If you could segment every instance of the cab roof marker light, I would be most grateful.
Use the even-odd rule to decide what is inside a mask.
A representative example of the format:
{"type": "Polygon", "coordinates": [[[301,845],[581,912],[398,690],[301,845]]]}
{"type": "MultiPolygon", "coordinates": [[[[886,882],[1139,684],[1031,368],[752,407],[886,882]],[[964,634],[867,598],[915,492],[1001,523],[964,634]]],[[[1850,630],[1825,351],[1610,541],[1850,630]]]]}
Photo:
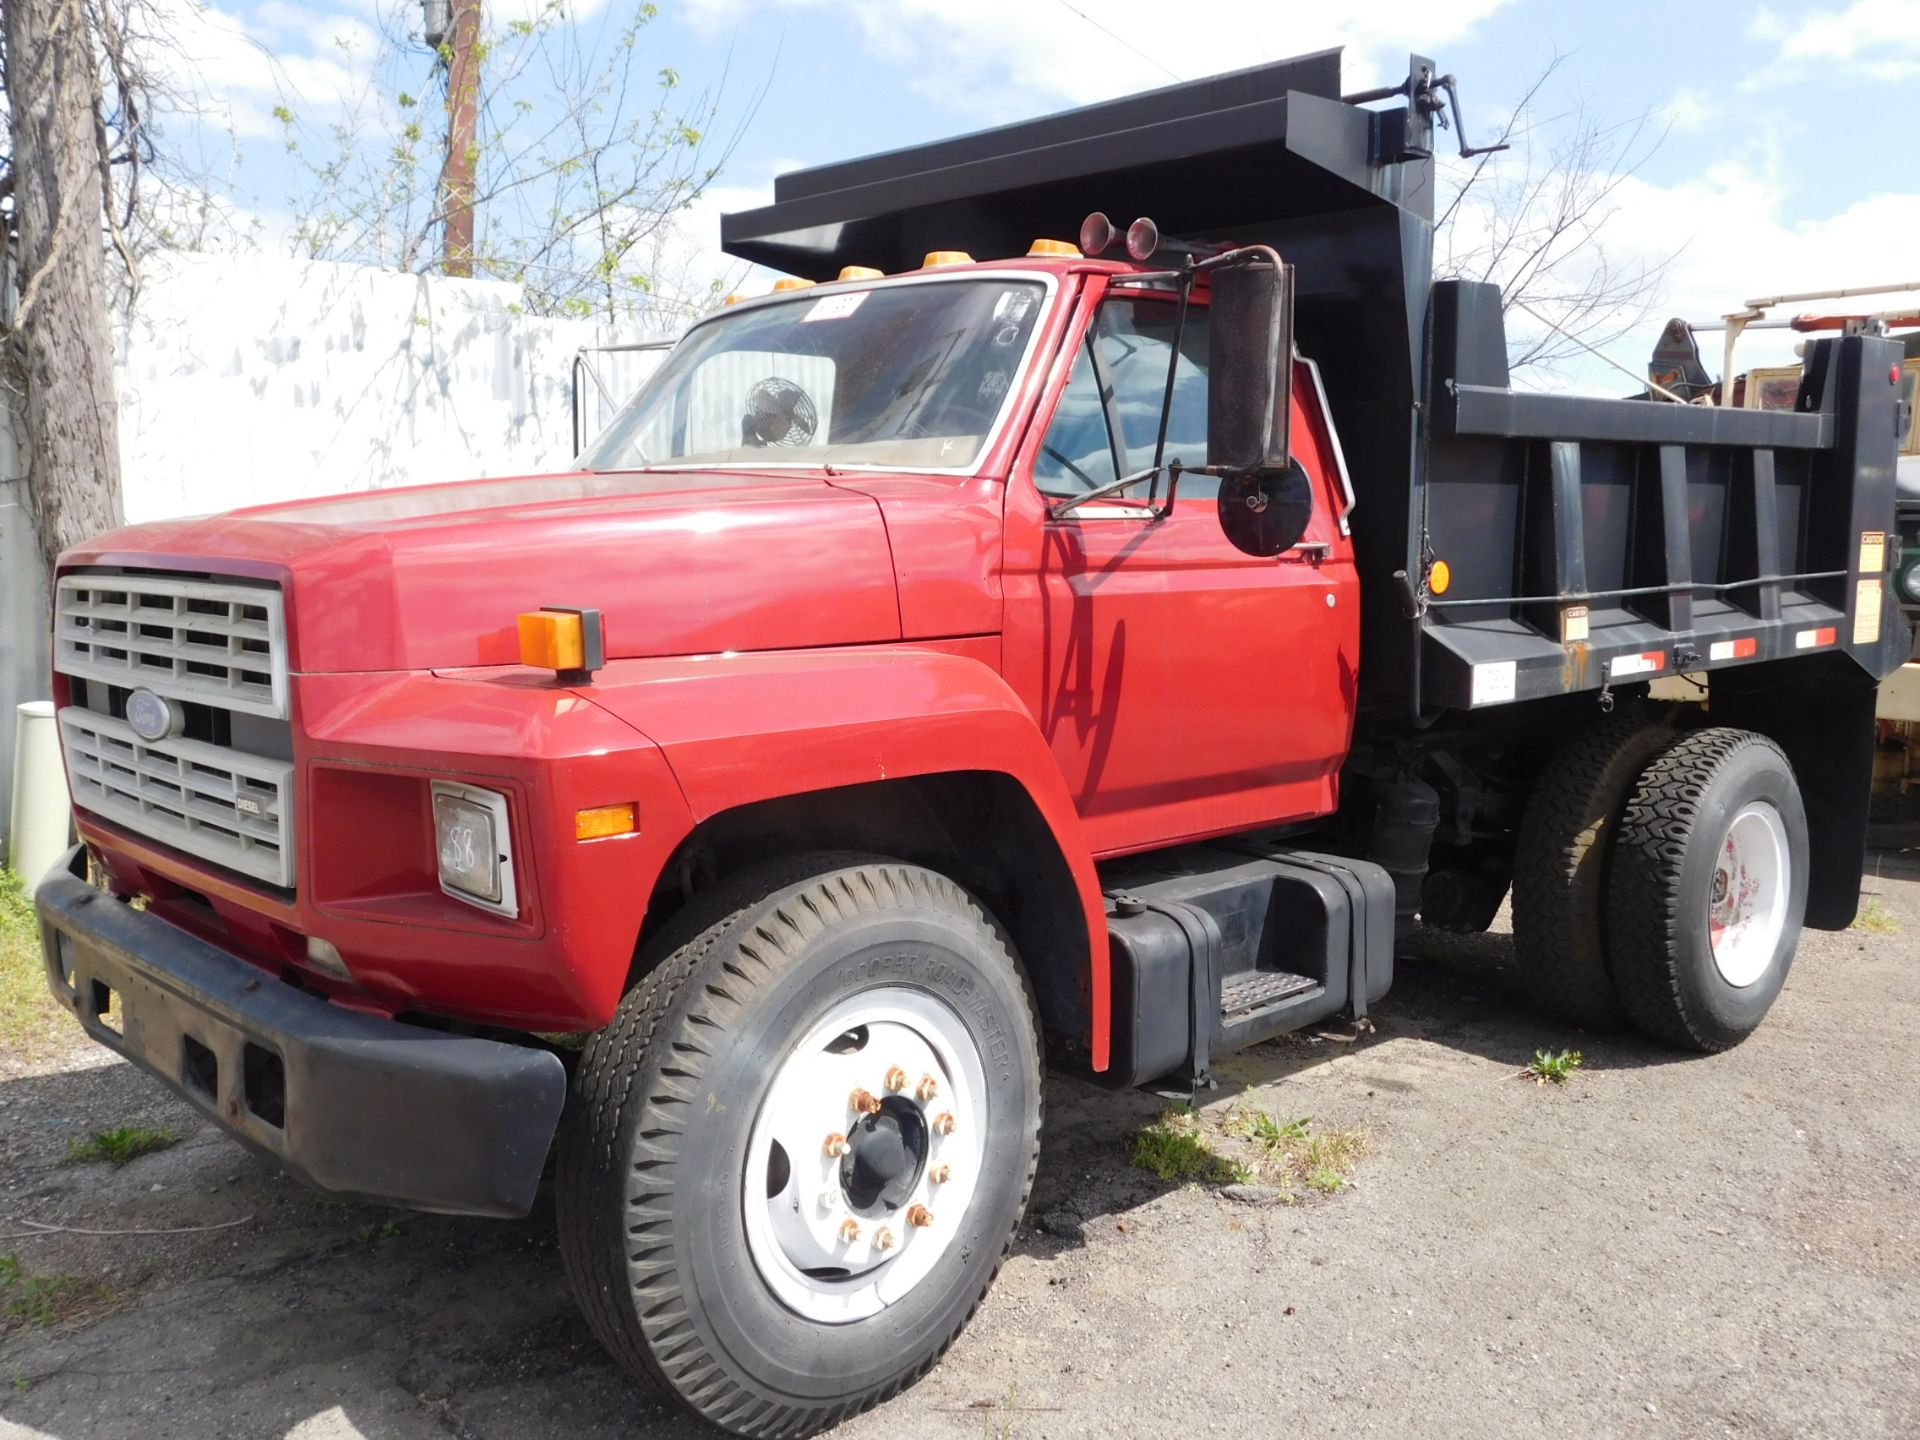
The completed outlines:
{"type": "Polygon", "coordinates": [[[922,268],[929,269],[974,263],[974,257],[968,252],[960,250],[936,250],[927,252],[922,263],[922,268]]]}
{"type": "Polygon", "coordinates": [[[784,277],[774,282],[772,289],[774,293],[794,291],[812,287],[817,283],[812,280],[799,277],[784,277]]]}
{"type": "Polygon", "coordinates": [[[860,265],[847,265],[842,268],[836,277],[838,281],[878,280],[884,277],[884,272],[876,267],[860,265]]]}
{"type": "Polygon", "coordinates": [[[1069,241],[1041,237],[1034,239],[1027,253],[1031,257],[1081,258],[1082,253],[1078,245],[1069,241]]]}
{"type": "Polygon", "coordinates": [[[721,302],[721,307],[731,306],[742,302],[749,297],[735,291],[735,293],[727,294],[721,302]]]}

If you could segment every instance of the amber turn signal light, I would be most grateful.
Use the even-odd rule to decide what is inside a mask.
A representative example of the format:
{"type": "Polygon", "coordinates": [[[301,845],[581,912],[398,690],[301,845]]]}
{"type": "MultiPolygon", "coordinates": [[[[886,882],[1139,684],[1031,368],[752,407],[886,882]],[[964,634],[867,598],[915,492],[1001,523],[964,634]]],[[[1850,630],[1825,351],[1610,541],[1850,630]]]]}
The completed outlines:
{"type": "Polygon", "coordinates": [[[569,683],[583,683],[605,663],[601,617],[598,609],[576,609],[564,607],[543,607],[540,611],[521,613],[517,620],[521,663],[532,667],[552,670],[569,683]]]}
{"type": "Polygon", "coordinates": [[[581,841],[634,833],[638,828],[637,803],[625,802],[582,809],[576,811],[576,839],[581,841]]]}

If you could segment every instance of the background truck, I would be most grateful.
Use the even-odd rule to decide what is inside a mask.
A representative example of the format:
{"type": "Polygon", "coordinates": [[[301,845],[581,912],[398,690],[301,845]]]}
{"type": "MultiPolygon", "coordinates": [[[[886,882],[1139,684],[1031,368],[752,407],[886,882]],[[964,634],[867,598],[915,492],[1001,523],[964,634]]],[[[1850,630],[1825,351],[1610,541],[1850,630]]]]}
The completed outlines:
{"type": "Polygon", "coordinates": [[[1686,1049],[1732,1046],[1758,1024],[1783,984],[1801,925],[1846,926],[1860,883],[1877,680],[1907,656],[1910,634],[1887,597],[1900,355],[1872,335],[1814,340],[1791,412],[1521,393],[1510,387],[1498,291],[1430,278],[1433,126],[1452,84],[1419,56],[1397,89],[1344,99],[1333,51],[781,179],[772,206],[726,219],[727,248],[794,277],[699,322],[572,473],[356,495],[119,530],[65,555],[56,579],[56,698],[82,845],[38,891],[50,982],[94,1036],[155,1073],[253,1148],[328,1191],[429,1209],[511,1217],[529,1209],[552,1150],[562,1252],[584,1311],[612,1353],[693,1411],[745,1435],[806,1434],[892,1394],[925,1372],[980,1304],[1022,1216],[1039,1151],[1042,1055],[1115,1085],[1203,1085],[1218,1054],[1379,1003],[1408,923],[1484,928],[1510,888],[1521,971],[1544,1008],[1594,1030],[1629,1024],[1686,1049]],[[1645,704],[1653,677],[1705,672],[1708,708],[1645,704]],[[1097,211],[1150,216],[1119,236],[1097,211]]]}

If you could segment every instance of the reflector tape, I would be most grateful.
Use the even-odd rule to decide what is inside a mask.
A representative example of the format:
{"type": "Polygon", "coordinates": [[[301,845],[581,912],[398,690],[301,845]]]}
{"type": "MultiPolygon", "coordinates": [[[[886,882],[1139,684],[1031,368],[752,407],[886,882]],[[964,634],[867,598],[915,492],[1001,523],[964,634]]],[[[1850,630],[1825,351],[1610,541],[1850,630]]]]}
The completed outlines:
{"type": "Polygon", "coordinates": [[[1665,651],[1650,651],[1637,654],[1617,657],[1610,662],[1609,677],[1613,678],[1661,672],[1665,667],[1665,651]]]}
{"type": "Polygon", "coordinates": [[[1821,647],[1834,644],[1837,638],[1837,627],[1825,626],[1796,632],[1794,638],[1794,647],[1801,650],[1821,647]]]}
{"type": "Polygon", "coordinates": [[[1487,704],[1510,702],[1515,699],[1517,680],[1517,663],[1513,661],[1502,661],[1473,665],[1470,703],[1475,706],[1487,704]]]}
{"type": "Polygon", "coordinates": [[[1757,654],[1757,640],[1751,637],[1714,642],[1710,645],[1709,660],[1714,662],[1750,658],[1757,654]]]}

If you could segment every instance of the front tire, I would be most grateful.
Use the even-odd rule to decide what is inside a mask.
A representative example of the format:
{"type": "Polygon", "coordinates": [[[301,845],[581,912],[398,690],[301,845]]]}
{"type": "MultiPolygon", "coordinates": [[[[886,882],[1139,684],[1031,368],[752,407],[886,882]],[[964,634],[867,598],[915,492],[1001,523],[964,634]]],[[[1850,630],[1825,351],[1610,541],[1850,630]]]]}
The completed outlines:
{"type": "Polygon", "coordinates": [[[556,1197],[562,1250],[576,1294],[596,1334],[621,1363],[697,1416],[746,1436],[810,1435],[892,1395],[927,1371],[972,1315],[1002,1263],[1027,1202],[1038,1153],[1041,1044],[1030,991],[997,926],[955,882],[916,866],[836,855],[784,862],[736,877],[670,925],[651,949],[658,960],[583,1054],[574,1106],[562,1132],[556,1197]]]}
{"type": "Polygon", "coordinates": [[[1774,742],[1751,732],[1716,727],[1685,734],[1644,770],[1622,813],[1608,884],[1609,951],[1619,997],[1628,1017],[1643,1034],[1681,1048],[1710,1053],[1730,1048],[1756,1029],[1782,988],[1796,948],[1805,906],[1809,863],[1805,812],[1790,763],[1774,742]]]}

